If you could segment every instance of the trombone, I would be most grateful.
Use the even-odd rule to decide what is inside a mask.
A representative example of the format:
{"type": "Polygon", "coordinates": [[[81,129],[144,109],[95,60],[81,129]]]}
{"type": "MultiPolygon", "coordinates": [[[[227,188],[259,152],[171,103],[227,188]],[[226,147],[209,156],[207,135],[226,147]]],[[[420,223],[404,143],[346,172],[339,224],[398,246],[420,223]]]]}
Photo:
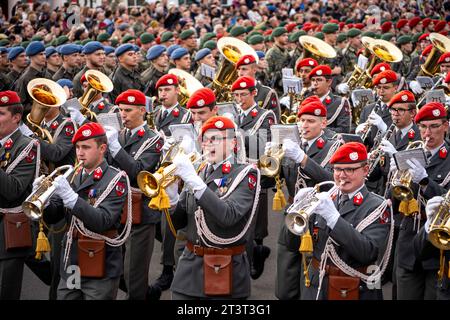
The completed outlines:
{"type": "Polygon", "coordinates": [[[431,223],[429,227],[429,240],[433,245],[439,249],[444,250],[450,250],[450,189],[445,196],[433,218],[431,223]]]}
{"type": "Polygon", "coordinates": [[[91,121],[97,121],[97,116],[89,107],[99,93],[108,93],[112,91],[114,87],[112,81],[103,73],[97,70],[87,70],[85,75],[88,85],[84,92],[82,96],[78,99],[81,106],[82,107],[80,111],[85,117],[91,121]]]}

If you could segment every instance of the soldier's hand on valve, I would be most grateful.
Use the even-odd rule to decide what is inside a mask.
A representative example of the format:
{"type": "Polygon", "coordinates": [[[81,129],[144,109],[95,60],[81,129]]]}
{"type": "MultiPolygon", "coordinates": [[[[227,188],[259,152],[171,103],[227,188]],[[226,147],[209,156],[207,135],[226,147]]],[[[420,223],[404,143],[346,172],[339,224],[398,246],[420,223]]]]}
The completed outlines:
{"type": "Polygon", "coordinates": [[[34,193],[40,186],[45,177],[45,175],[42,175],[40,176],[36,179],[34,181],[32,187],[32,192],[34,193]]]}
{"type": "Polygon", "coordinates": [[[383,139],[380,144],[380,148],[384,153],[389,155],[390,156],[391,156],[397,152],[397,151],[393,145],[388,140],[384,139],[383,139]]]}
{"type": "Polygon", "coordinates": [[[422,88],[419,82],[415,80],[414,80],[409,83],[409,86],[411,90],[414,94],[418,95],[422,94],[424,90],[422,88]]]}
{"type": "Polygon", "coordinates": [[[366,123],[362,123],[360,124],[356,127],[355,132],[357,134],[363,134],[365,132],[366,128],[366,123]]]}
{"type": "Polygon", "coordinates": [[[378,114],[374,113],[371,113],[368,118],[368,121],[372,124],[376,126],[381,132],[382,133],[386,132],[387,128],[387,125],[378,114]]]}
{"type": "Polygon", "coordinates": [[[74,121],[80,126],[81,126],[86,119],[81,113],[79,110],[74,107],[71,106],[67,107],[67,108],[70,114],[70,118],[74,121]]]}
{"type": "Polygon", "coordinates": [[[194,191],[198,191],[206,189],[206,185],[203,181],[197,174],[195,169],[191,161],[188,156],[184,154],[180,154],[174,158],[173,163],[176,167],[175,173],[174,174],[179,177],[184,181],[186,185],[194,191]]]}
{"type": "Polygon", "coordinates": [[[299,201],[303,200],[304,197],[315,188],[311,187],[307,187],[305,188],[299,189],[299,190],[296,194],[294,198],[294,203],[299,201]]]}
{"type": "Polygon", "coordinates": [[[55,189],[55,194],[61,198],[65,207],[71,209],[75,206],[76,203],[78,198],[78,194],[73,190],[68,181],[63,175],[59,175],[61,176],[56,177],[54,181],[55,189]]]}
{"type": "Polygon", "coordinates": [[[421,180],[429,176],[428,175],[426,171],[426,170],[422,165],[417,159],[407,159],[406,162],[410,168],[408,169],[411,175],[412,181],[415,183],[420,183],[421,180]]]}
{"type": "Polygon", "coordinates": [[[272,142],[267,142],[265,146],[265,154],[268,154],[270,152],[274,151],[274,150],[278,145],[278,143],[271,141],[272,142]]]}
{"type": "Polygon", "coordinates": [[[285,153],[285,157],[292,159],[297,163],[298,163],[302,162],[305,156],[305,152],[300,148],[300,146],[289,139],[284,139],[283,142],[283,150],[285,153]]]}
{"type": "Polygon", "coordinates": [[[425,209],[426,213],[427,220],[424,227],[426,232],[429,233],[429,227],[436,212],[444,199],[444,198],[440,196],[436,196],[428,200],[428,201],[425,209]]]}
{"type": "Polygon", "coordinates": [[[116,155],[117,153],[121,148],[121,146],[118,140],[118,130],[111,126],[104,126],[108,142],[108,146],[110,151],[112,155],[116,155]]]}
{"type": "Polygon", "coordinates": [[[327,226],[333,229],[337,222],[340,215],[329,195],[327,192],[321,192],[316,195],[316,196],[319,200],[320,201],[314,212],[318,215],[319,215],[326,220],[327,226]]]}
{"type": "Polygon", "coordinates": [[[341,83],[336,86],[336,91],[341,94],[346,94],[348,93],[350,88],[349,87],[347,83],[341,83]]]}

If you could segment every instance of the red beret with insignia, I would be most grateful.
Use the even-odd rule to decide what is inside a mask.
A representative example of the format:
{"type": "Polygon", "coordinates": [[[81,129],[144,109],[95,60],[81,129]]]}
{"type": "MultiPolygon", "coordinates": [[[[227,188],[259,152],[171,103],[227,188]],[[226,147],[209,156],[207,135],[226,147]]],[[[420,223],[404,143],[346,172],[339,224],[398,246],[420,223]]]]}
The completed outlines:
{"type": "Polygon", "coordinates": [[[431,44],[429,45],[423,50],[421,54],[421,58],[427,57],[433,48],[433,45],[431,44]]]}
{"type": "Polygon", "coordinates": [[[332,71],[330,67],[327,65],[320,65],[312,69],[308,76],[310,78],[316,76],[331,76],[332,71]]]}
{"type": "Polygon", "coordinates": [[[326,117],[327,115],[327,111],[324,105],[319,101],[320,102],[315,101],[304,105],[301,105],[298,112],[298,117],[299,117],[303,114],[307,114],[320,117],[326,117]]]}
{"type": "Polygon", "coordinates": [[[378,75],[377,74],[373,81],[373,85],[383,84],[395,82],[398,80],[397,75],[394,71],[390,70],[380,72],[378,75]]]}
{"type": "Polygon", "coordinates": [[[446,22],[442,20],[440,21],[436,24],[435,25],[434,30],[435,32],[439,32],[443,30],[445,28],[446,24],[446,22]]]}
{"type": "Polygon", "coordinates": [[[383,33],[387,33],[392,27],[392,23],[391,21],[387,21],[385,22],[381,25],[381,29],[383,33]]]}
{"type": "Polygon", "coordinates": [[[299,71],[300,68],[303,67],[311,67],[313,68],[318,66],[318,62],[315,59],[311,58],[307,58],[299,60],[296,66],[296,70],[299,71]]]}
{"type": "Polygon", "coordinates": [[[214,106],[216,99],[214,92],[209,88],[203,88],[196,90],[190,97],[186,105],[187,109],[194,108],[201,108],[205,107],[214,106]]]}
{"type": "Polygon", "coordinates": [[[99,137],[104,136],[106,135],[105,131],[101,124],[93,122],[91,122],[83,125],[78,129],[72,139],[72,143],[75,145],[78,141],[82,141],[90,139],[99,137]]]}
{"type": "Polygon", "coordinates": [[[431,22],[432,21],[431,18],[426,18],[422,20],[422,24],[424,28],[428,27],[428,26],[431,22]]]}
{"type": "Polygon", "coordinates": [[[415,122],[418,123],[421,121],[425,120],[429,120],[444,119],[447,117],[447,113],[445,108],[443,104],[436,102],[431,102],[426,104],[420,109],[415,117],[415,122]]]}
{"type": "Polygon", "coordinates": [[[416,103],[414,95],[411,91],[406,90],[402,90],[393,96],[389,102],[387,104],[388,107],[391,107],[393,104],[398,103],[416,103]]]}
{"type": "Polygon", "coordinates": [[[418,41],[429,40],[429,33],[425,33],[421,35],[418,39],[418,41]]]}
{"type": "Polygon", "coordinates": [[[410,28],[414,28],[421,20],[421,18],[416,16],[416,17],[411,18],[408,23],[408,24],[410,28]]]}
{"type": "Polygon", "coordinates": [[[256,58],[252,55],[243,55],[237,62],[235,68],[236,66],[236,69],[243,65],[248,65],[254,63],[256,63],[256,58]]]}
{"type": "Polygon", "coordinates": [[[16,92],[8,90],[9,91],[1,91],[0,94],[0,107],[6,107],[8,106],[21,104],[20,98],[16,92]]]}
{"type": "Polygon", "coordinates": [[[448,72],[445,78],[444,82],[446,83],[450,83],[450,72],[448,72]]]}
{"type": "Polygon", "coordinates": [[[391,68],[389,64],[385,62],[383,62],[374,66],[371,71],[370,74],[372,78],[377,74],[384,71],[389,70],[391,70],[391,68]]]}
{"type": "Polygon", "coordinates": [[[176,75],[172,74],[166,74],[159,79],[156,84],[155,87],[157,89],[161,86],[171,86],[169,85],[177,86],[178,84],[178,79],[176,75]]]}
{"type": "Polygon", "coordinates": [[[406,19],[401,19],[397,22],[396,27],[398,29],[400,29],[405,26],[408,22],[408,20],[406,19]]]}
{"type": "Polygon", "coordinates": [[[316,95],[312,95],[314,96],[310,96],[306,98],[301,102],[300,107],[304,106],[305,105],[310,103],[317,102],[321,103],[321,102],[320,98],[316,95]]]}
{"type": "Polygon", "coordinates": [[[450,63],[450,52],[445,52],[447,53],[442,54],[439,59],[438,62],[438,64],[445,63],[443,62],[448,63],[450,63]]]}
{"type": "Polygon", "coordinates": [[[256,82],[254,78],[246,76],[241,76],[243,77],[239,77],[232,85],[231,91],[239,90],[248,89],[250,90],[254,88],[256,84],[256,82]]]}
{"type": "Polygon", "coordinates": [[[128,89],[120,94],[116,99],[115,102],[117,105],[121,104],[132,105],[141,106],[145,106],[146,102],[146,98],[144,94],[144,93],[139,90],[132,89],[128,89]]]}
{"type": "Polygon", "coordinates": [[[223,116],[214,116],[206,121],[203,125],[201,129],[201,137],[207,130],[212,129],[222,130],[231,129],[235,129],[235,124],[230,118],[223,116]]]}
{"type": "Polygon", "coordinates": [[[367,160],[367,151],[365,145],[361,143],[357,142],[351,142],[347,143],[338,148],[338,149],[333,155],[330,160],[330,164],[345,164],[358,163],[367,160]]]}

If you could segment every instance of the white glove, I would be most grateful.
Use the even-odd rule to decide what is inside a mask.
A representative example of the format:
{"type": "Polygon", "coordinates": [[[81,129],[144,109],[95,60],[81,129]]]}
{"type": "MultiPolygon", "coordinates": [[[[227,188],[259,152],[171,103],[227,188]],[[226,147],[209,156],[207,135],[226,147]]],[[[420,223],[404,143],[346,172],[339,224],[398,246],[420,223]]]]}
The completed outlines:
{"type": "Polygon", "coordinates": [[[289,139],[284,139],[283,141],[283,145],[282,147],[285,153],[285,157],[293,159],[296,163],[301,163],[305,156],[305,152],[300,148],[300,146],[289,139]]]}
{"type": "Polygon", "coordinates": [[[362,123],[358,125],[355,130],[355,133],[359,135],[363,133],[364,133],[364,132],[366,128],[366,123],[362,123]]]}
{"type": "Polygon", "coordinates": [[[303,199],[306,195],[308,193],[314,189],[313,187],[308,187],[300,189],[299,190],[295,195],[294,199],[294,203],[295,203],[303,199]]]}
{"type": "Polygon", "coordinates": [[[109,150],[112,156],[115,157],[120,150],[121,146],[118,140],[118,131],[114,127],[106,125],[104,128],[107,136],[109,150]]]}
{"type": "Polygon", "coordinates": [[[316,196],[319,200],[320,201],[314,212],[318,215],[322,217],[326,220],[327,226],[333,229],[337,222],[340,215],[338,211],[335,207],[333,202],[327,192],[321,192],[316,195],[316,196]]]}
{"type": "Polygon", "coordinates": [[[74,121],[80,126],[81,126],[86,119],[87,118],[83,116],[79,110],[71,106],[70,106],[67,108],[70,114],[70,118],[74,121]]]}
{"type": "Polygon", "coordinates": [[[414,80],[409,83],[409,86],[412,92],[417,95],[423,93],[423,90],[419,82],[415,80],[414,80]]]}
{"type": "Polygon", "coordinates": [[[267,142],[265,146],[265,154],[269,154],[268,153],[273,151],[276,146],[277,148],[278,144],[274,142],[267,142]]]}
{"type": "Polygon", "coordinates": [[[45,177],[45,175],[43,175],[39,176],[36,180],[34,180],[32,187],[32,193],[34,193],[40,186],[45,177]]]}
{"type": "Polygon", "coordinates": [[[429,227],[436,212],[444,199],[444,198],[440,196],[436,196],[428,200],[426,207],[426,214],[427,220],[424,227],[427,234],[428,232],[429,234],[429,227]]]}
{"type": "Polygon", "coordinates": [[[165,188],[165,190],[170,200],[170,206],[172,206],[176,205],[179,199],[178,188],[178,183],[176,182],[171,184],[165,188]]]}
{"type": "Polygon", "coordinates": [[[289,96],[286,96],[282,97],[279,101],[280,105],[283,105],[287,107],[288,108],[289,108],[290,102],[290,98],[289,96]]]}
{"type": "Polygon", "coordinates": [[[198,176],[194,167],[187,155],[183,154],[177,156],[173,159],[173,163],[176,167],[174,174],[182,179],[188,187],[192,189],[196,198],[199,199],[207,187],[203,180],[198,176]]]}
{"type": "Polygon", "coordinates": [[[426,171],[426,170],[422,165],[417,159],[410,159],[406,160],[406,162],[410,168],[411,169],[408,169],[411,175],[413,183],[418,183],[423,179],[429,176],[428,175],[426,171]]]}
{"type": "Polygon", "coordinates": [[[170,137],[168,137],[164,140],[164,144],[162,148],[163,154],[164,154],[168,151],[175,141],[174,138],[170,137]]]}
{"type": "Polygon", "coordinates": [[[78,198],[78,194],[73,190],[66,178],[62,175],[59,176],[54,179],[55,193],[55,194],[59,196],[63,201],[63,203],[66,208],[73,209],[76,203],[78,198]]]}
{"type": "Polygon", "coordinates": [[[376,126],[381,132],[382,133],[386,132],[387,129],[387,125],[378,114],[374,113],[371,113],[368,118],[369,123],[370,123],[376,126]]]}
{"type": "Polygon", "coordinates": [[[183,139],[181,143],[180,142],[180,146],[184,151],[187,155],[195,150],[195,144],[191,137],[187,136],[183,136],[183,139]]]}
{"type": "Polygon", "coordinates": [[[32,130],[24,123],[22,122],[20,126],[19,125],[19,129],[23,135],[30,137],[34,134],[32,130]]]}
{"type": "Polygon", "coordinates": [[[391,156],[397,152],[397,151],[393,145],[388,140],[384,139],[383,138],[380,144],[380,148],[383,152],[387,154],[391,157],[393,157],[391,156]]]}
{"type": "Polygon", "coordinates": [[[391,172],[396,170],[398,169],[394,158],[392,156],[390,159],[390,167],[389,171],[391,172]]]}
{"type": "Polygon", "coordinates": [[[349,87],[347,83],[341,83],[336,86],[336,91],[341,94],[347,94],[349,91],[349,87]]]}

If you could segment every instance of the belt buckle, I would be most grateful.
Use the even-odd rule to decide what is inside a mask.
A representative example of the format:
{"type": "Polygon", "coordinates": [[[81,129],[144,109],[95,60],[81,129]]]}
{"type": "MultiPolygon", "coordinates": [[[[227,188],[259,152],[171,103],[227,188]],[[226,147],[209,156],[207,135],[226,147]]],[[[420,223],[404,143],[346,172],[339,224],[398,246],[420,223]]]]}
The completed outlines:
{"type": "Polygon", "coordinates": [[[193,248],[194,255],[198,256],[199,255],[198,252],[201,248],[202,247],[198,245],[194,245],[193,248]]]}

